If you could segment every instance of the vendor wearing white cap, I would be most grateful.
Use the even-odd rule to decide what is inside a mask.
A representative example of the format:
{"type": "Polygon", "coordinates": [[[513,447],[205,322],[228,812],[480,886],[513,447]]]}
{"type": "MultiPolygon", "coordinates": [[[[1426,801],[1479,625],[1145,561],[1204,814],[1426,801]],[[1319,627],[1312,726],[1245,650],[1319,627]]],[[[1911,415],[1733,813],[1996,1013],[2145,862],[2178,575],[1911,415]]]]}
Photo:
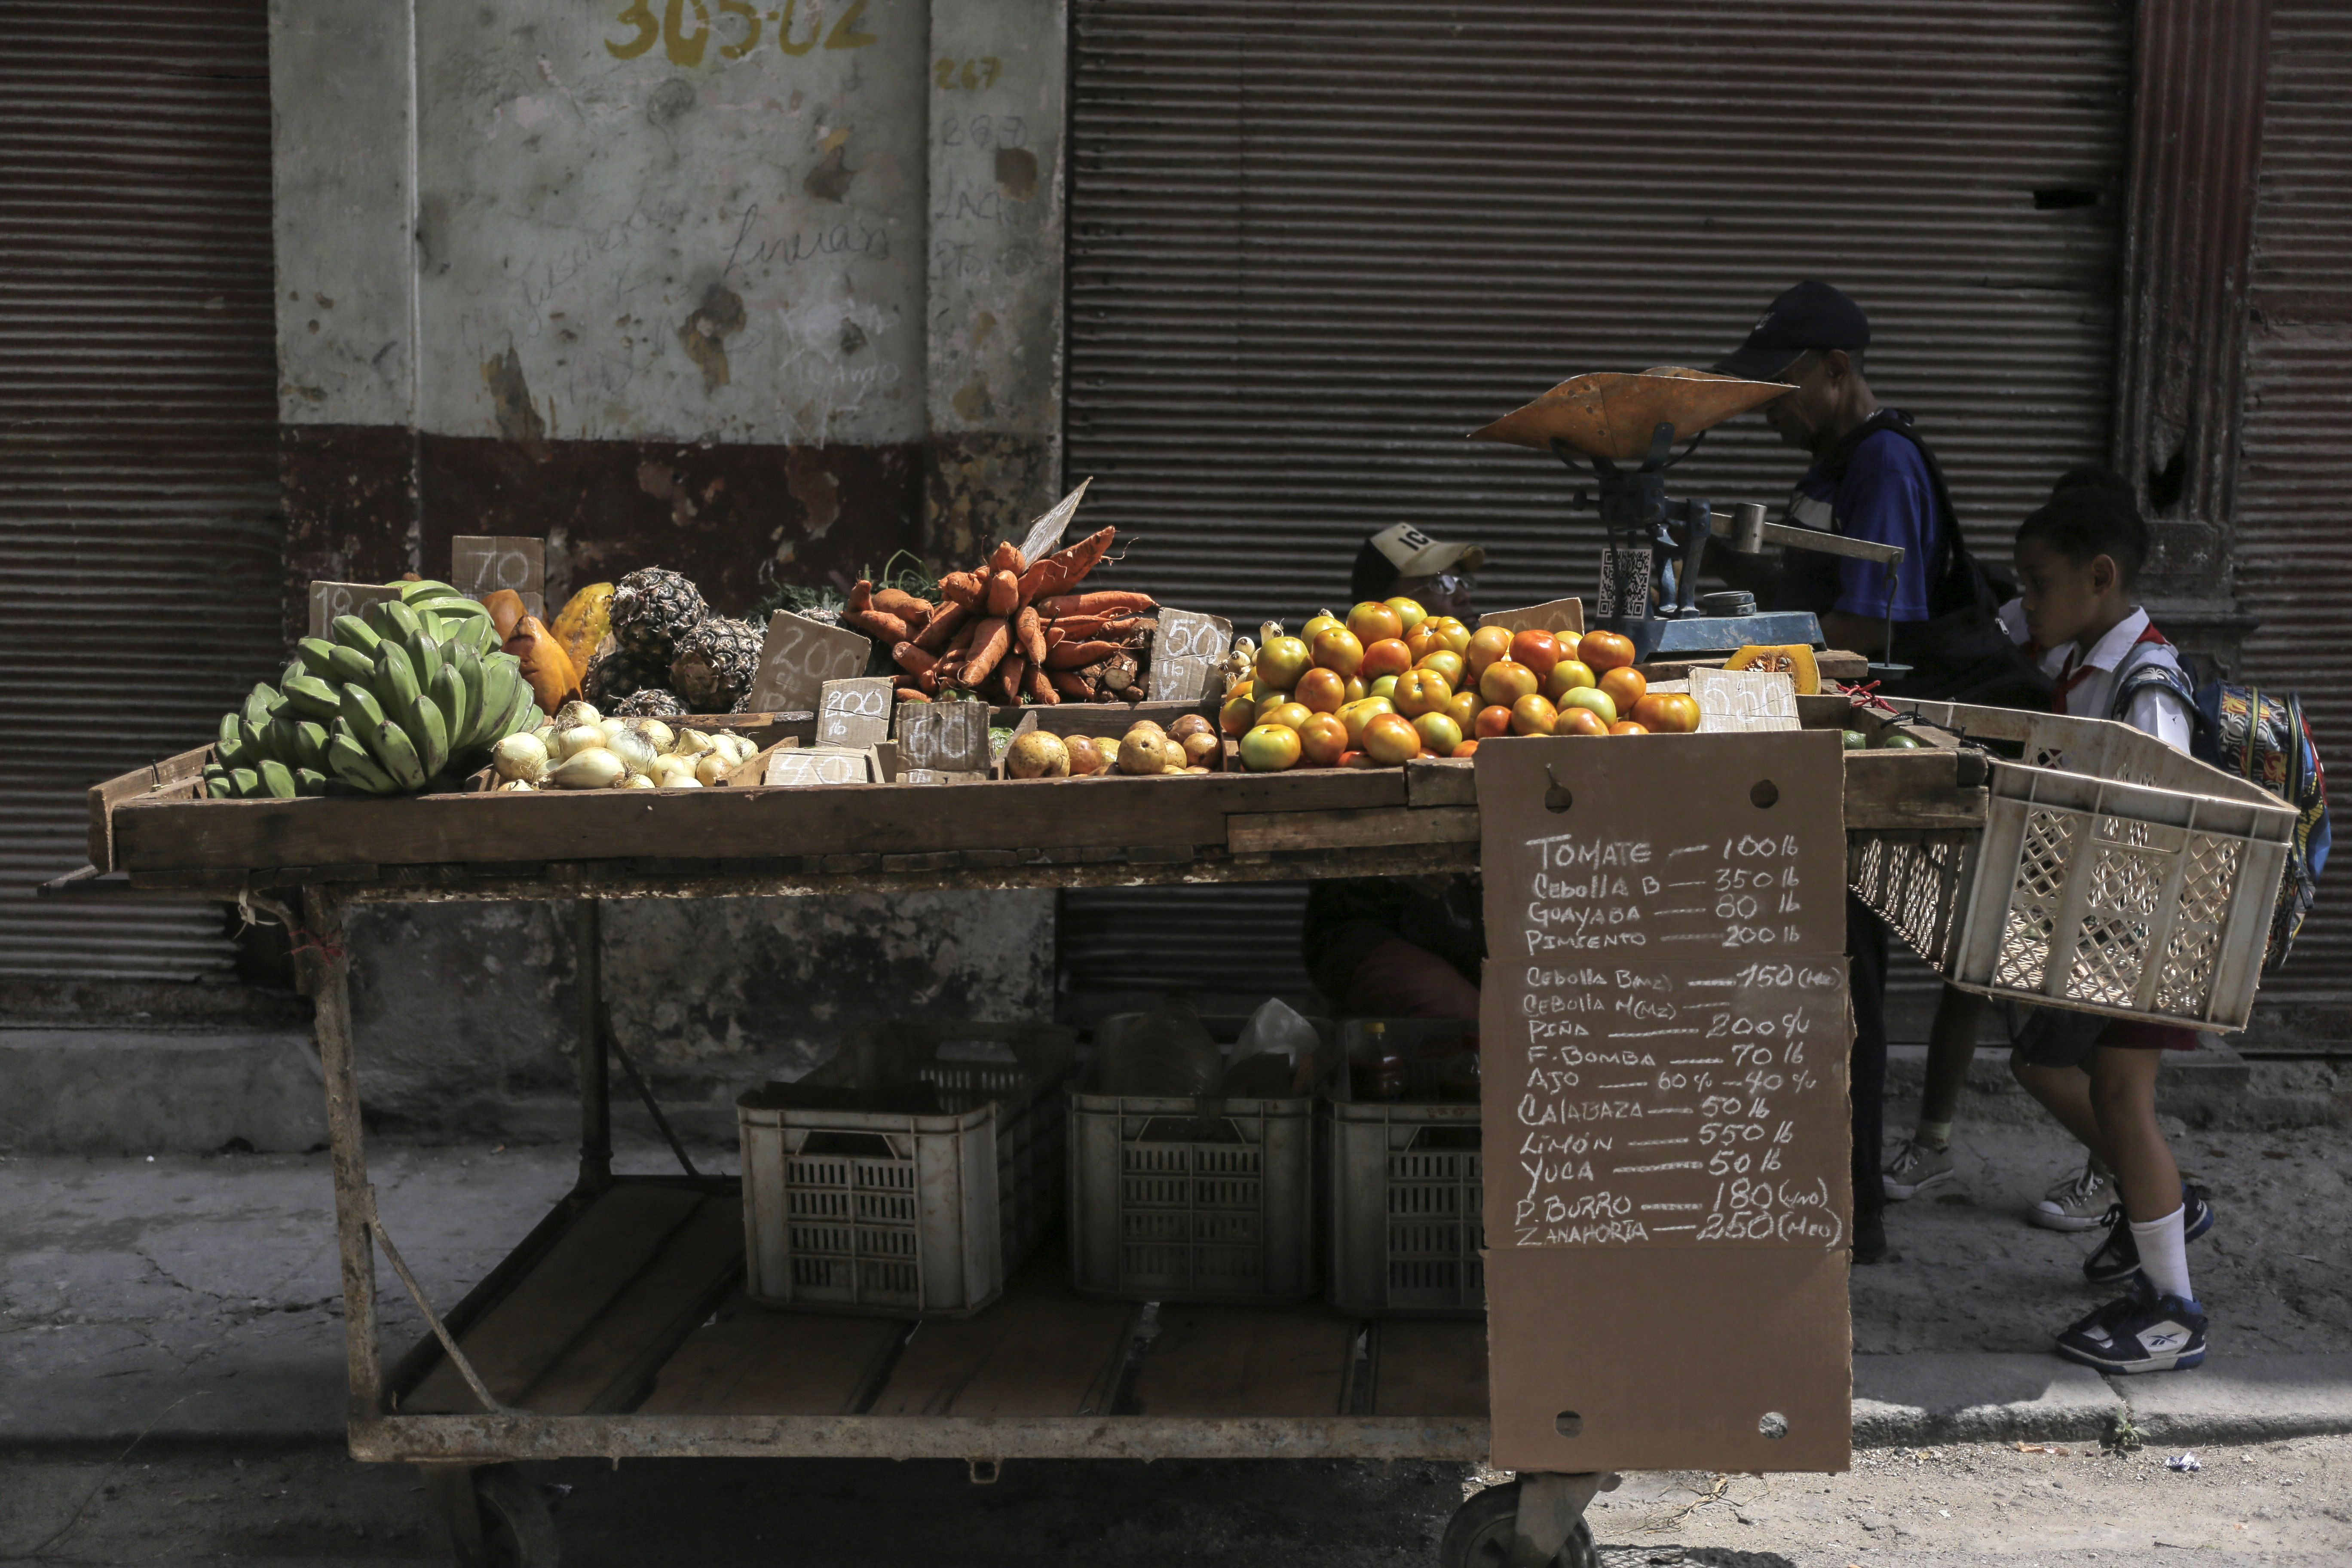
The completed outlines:
{"type": "MultiPolygon", "coordinates": [[[[1302,937],[1303,958],[1318,987],[1345,1015],[1476,1020],[1478,999],[1476,978],[1486,951],[1481,900],[1475,878],[1441,875],[1423,878],[1325,880],[1312,884],[1302,937]]],[[[1475,626],[1475,574],[1486,555],[1479,546],[1434,541],[1410,524],[1399,523],[1364,541],[1351,572],[1352,602],[1412,597],[1433,615],[1451,615],[1475,626]]]]}
{"type": "Polygon", "coordinates": [[[1360,549],[1351,574],[1351,603],[1402,596],[1415,599],[1431,616],[1448,615],[1475,625],[1475,617],[1471,606],[1475,574],[1486,556],[1481,546],[1435,541],[1410,523],[1400,522],[1368,538],[1360,549]]]}

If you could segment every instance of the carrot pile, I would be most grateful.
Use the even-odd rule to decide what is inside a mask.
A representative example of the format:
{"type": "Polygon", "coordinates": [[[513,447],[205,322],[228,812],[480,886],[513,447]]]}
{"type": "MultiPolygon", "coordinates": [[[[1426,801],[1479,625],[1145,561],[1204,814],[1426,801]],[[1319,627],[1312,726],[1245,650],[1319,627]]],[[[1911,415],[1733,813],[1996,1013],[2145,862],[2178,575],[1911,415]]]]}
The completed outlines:
{"type": "Polygon", "coordinates": [[[1109,527],[1032,563],[1012,542],[1001,542],[980,570],[950,574],[940,582],[938,603],[860,580],[852,591],[841,623],[887,646],[899,672],[894,679],[900,699],[926,700],[960,689],[1003,705],[1056,704],[1063,700],[1137,701],[1142,697],[1139,654],[1155,624],[1151,596],[1129,591],[1076,592],[1079,584],[1106,555],[1116,531],[1109,527]]]}

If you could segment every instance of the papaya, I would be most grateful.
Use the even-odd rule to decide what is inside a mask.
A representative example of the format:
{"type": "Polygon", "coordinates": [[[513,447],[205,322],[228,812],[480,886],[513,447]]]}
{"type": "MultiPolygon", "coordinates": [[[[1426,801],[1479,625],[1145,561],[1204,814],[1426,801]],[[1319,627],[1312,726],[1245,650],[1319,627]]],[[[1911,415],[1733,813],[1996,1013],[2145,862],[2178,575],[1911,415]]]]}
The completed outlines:
{"type": "Polygon", "coordinates": [[[1814,649],[1804,644],[1788,645],[1751,645],[1741,647],[1727,659],[1723,668],[1728,670],[1761,670],[1791,675],[1796,694],[1805,695],[1818,694],[1821,686],[1814,649]]]}
{"type": "Polygon", "coordinates": [[[515,590],[499,589],[483,596],[479,602],[489,611],[494,625],[501,640],[514,636],[518,626],[526,612],[524,603],[515,590]]]}
{"type": "Polygon", "coordinates": [[[581,589],[571,596],[551,624],[549,629],[569,656],[574,668],[584,672],[590,658],[610,630],[609,613],[615,584],[597,582],[581,589]]]}
{"type": "Polygon", "coordinates": [[[539,707],[550,713],[581,696],[581,675],[560,643],[536,616],[523,616],[504,643],[504,651],[514,656],[539,707]]]}

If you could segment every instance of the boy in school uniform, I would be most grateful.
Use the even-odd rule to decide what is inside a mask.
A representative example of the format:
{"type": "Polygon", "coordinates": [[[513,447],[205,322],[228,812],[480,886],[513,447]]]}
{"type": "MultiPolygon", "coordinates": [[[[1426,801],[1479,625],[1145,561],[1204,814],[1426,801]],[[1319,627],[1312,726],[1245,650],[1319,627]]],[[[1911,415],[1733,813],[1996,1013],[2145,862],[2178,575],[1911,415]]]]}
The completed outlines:
{"type": "MultiPolygon", "coordinates": [[[[2070,1325],[2056,1340],[2058,1355],[2114,1373],[2193,1368],[2205,1358],[2208,1321],[2192,1290],[2184,1247],[2213,1226],[2205,1191],[2183,1182],[2157,1120],[2154,1086],[2163,1050],[2197,1048],[2191,1030],[2055,1011],[2035,1011],[2019,1032],[2011,1071],[2114,1177],[2119,1200],[2108,1215],[2106,1237],[2084,1268],[2093,1284],[2126,1284],[2126,1294],[2070,1325]]],[[[2128,491],[2117,484],[2090,483],[2063,488],[2020,526],[2014,553],[2021,595],[2002,615],[2057,682],[2052,707],[2062,713],[2125,721],[2186,752],[2193,729],[2193,689],[2177,653],[2133,598],[2133,584],[2147,555],[2147,531],[2128,491]]]]}

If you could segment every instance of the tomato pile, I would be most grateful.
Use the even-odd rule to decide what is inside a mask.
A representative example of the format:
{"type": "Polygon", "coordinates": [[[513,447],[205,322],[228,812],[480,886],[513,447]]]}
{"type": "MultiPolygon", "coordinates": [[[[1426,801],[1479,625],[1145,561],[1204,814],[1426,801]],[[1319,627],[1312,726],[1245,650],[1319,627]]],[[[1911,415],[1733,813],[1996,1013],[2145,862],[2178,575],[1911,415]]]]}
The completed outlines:
{"type": "Polygon", "coordinates": [[[1633,644],[1621,634],[1599,630],[1570,638],[1538,629],[1471,628],[1456,617],[1430,616],[1410,597],[1356,604],[1344,621],[1326,612],[1308,621],[1298,636],[1273,637],[1258,650],[1252,673],[1228,688],[1219,719],[1223,731],[1237,738],[1244,768],[1259,773],[1303,765],[1365,767],[1399,765],[1418,756],[1470,757],[1482,739],[1508,735],[1601,735],[1696,731],[1700,721],[1696,701],[1685,693],[1651,693],[1634,665],[1633,644]]]}

